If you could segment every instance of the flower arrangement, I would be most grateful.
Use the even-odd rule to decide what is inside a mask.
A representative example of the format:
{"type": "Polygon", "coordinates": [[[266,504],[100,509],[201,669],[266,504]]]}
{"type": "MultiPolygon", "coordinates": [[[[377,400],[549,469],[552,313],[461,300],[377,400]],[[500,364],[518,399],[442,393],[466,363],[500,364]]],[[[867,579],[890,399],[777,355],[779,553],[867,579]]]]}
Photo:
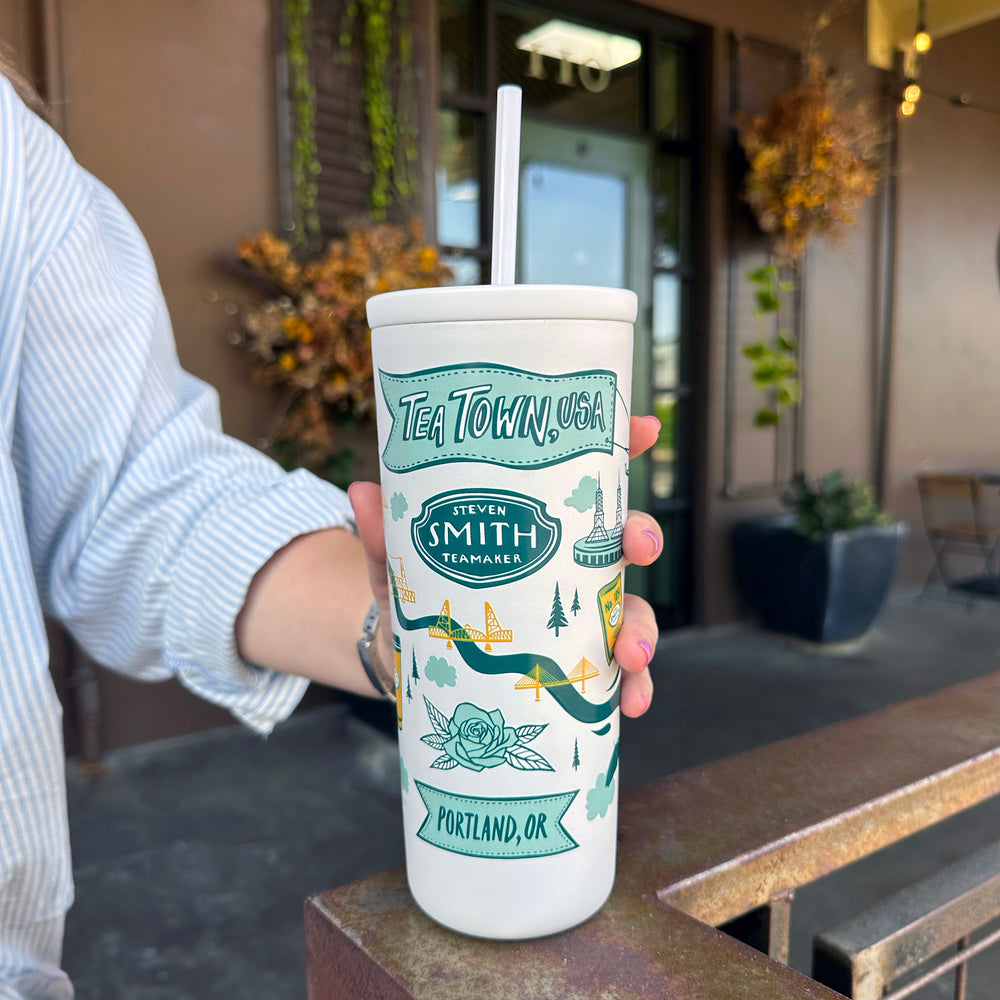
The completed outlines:
{"type": "Polygon", "coordinates": [[[860,204],[875,192],[881,173],[880,150],[883,134],[867,102],[847,102],[845,85],[839,78],[824,71],[818,57],[808,59],[804,81],[776,96],[765,114],[742,115],[737,122],[739,141],[749,162],[742,193],[771,244],[778,266],[798,268],[809,241],[815,236],[836,237],[852,224],[860,204]]]}
{"type": "Polygon", "coordinates": [[[436,286],[450,280],[451,272],[443,265],[435,248],[425,243],[419,221],[406,226],[382,225],[353,228],[344,239],[332,242],[322,257],[301,263],[294,255],[288,243],[265,231],[238,244],[237,255],[274,293],[262,303],[246,312],[234,344],[248,351],[253,361],[255,378],[262,384],[289,390],[289,405],[269,443],[271,452],[287,466],[304,466],[335,480],[343,471],[343,448],[337,443],[334,427],[371,418],[374,411],[374,384],[371,355],[371,333],[366,321],[366,299],[385,291],[436,286]]]}

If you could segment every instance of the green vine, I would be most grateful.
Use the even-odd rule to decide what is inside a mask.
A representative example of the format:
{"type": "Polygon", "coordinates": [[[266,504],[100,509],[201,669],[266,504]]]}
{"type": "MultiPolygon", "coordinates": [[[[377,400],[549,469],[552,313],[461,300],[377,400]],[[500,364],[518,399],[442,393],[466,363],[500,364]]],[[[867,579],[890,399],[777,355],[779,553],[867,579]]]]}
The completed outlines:
{"type": "Polygon", "coordinates": [[[789,331],[782,324],[782,310],[783,296],[795,290],[795,283],[781,278],[777,266],[768,265],[749,274],[748,279],[754,287],[755,303],[754,314],[762,334],[759,340],[744,347],[742,353],[753,364],[752,377],[755,389],[768,395],[768,403],[757,411],[754,417],[754,425],[758,427],[772,427],[778,425],[784,412],[799,401],[801,394],[797,343],[789,331]],[[770,316],[778,328],[770,338],[765,332],[770,316]]]}
{"type": "Polygon", "coordinates": [[[353,46],[357,21],[361,17],[360,39],[363,50],[363,97],[371,154],[369,167],[372,177],[369,199],[370,214],[377,221],[382,221],[397,194],[405,202],[415,193],[410,171],[417,157],[414,131],[410,122],[408,94],[412,94],[412,37],[407,0],[348,0],[343,17],[340,38],[341,49],[348,54],[353,46]],[[395,90],[393,86],[393,45],[394,41],[398,73],[395,90]]]}
{"type": "Polygon", "coordinates": [[[293,137],[291,155],[293,198],[293,209],[291,242],[296,246],[310,247],[316,244],[320,235],[320,224],[317,209],[318,186],[317,179],[321,169],[317,149],[315,128],[316,108],[316,92],[311,78],[310,55],[312,0],[285,0],[286,43],[289,71],[289,87],[292,110],[293,137]]]}

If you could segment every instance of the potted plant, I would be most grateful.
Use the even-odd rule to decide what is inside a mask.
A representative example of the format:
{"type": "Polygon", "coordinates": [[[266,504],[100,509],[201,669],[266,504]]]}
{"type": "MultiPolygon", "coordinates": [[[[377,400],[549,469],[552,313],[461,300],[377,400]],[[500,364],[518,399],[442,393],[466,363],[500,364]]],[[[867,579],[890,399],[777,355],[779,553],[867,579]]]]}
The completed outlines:
{"type": "Polygon", "coordinates": [[[889,592],[896,570],[905,524],[891,521],[876,503],[870,487],[834,471],[813,481],[799,475],[781,499],[788,513],[754,519],[736,525],[735,550],[737,576],[743,596],[765,628],[817,643],[837,643],[859,638],[868,631],[889,592]]]}

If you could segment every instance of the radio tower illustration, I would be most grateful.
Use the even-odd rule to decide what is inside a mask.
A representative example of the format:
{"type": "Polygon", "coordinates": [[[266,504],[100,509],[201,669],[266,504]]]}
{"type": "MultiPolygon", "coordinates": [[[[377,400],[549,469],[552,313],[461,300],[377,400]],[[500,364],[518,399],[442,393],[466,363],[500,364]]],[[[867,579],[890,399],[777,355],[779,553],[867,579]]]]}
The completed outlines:
{"type": "Polygon", "coordinates": [[[623,519],[621,485],[619,480],[617,491],[616,524],[609,535],[604,523],[603,492],[599,477],[595,497],[595,507],[593,528],[589,534],[575,543],[573,552],[575,562],[584,566],[602,567],[614,564],[621,558],[622,549],[623,519]]]}
{"type": "Polygon", "coordinates": [[[604,526],[603,493],[600,483],[600,478],[598,475],[597,488],[595,494],[595,509],[593,529],[586,539],[587,542],[595,542],[607,540],[608,536],[604,526]]]}
{"type": "Polygon", "coordinates": [[[620,474],[619,475],[617,490],[616,521],[615,526],[612,532],[612,536],[620,539],[623,533],[622,489],[621,487],[620,474]]]}

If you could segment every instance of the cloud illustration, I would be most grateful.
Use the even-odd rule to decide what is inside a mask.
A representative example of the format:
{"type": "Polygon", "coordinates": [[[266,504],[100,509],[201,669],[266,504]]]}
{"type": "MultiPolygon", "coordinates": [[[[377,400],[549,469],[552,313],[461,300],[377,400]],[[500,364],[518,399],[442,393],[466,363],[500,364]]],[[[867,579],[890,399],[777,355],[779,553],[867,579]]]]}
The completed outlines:
{"type": "Polygon", "coordinates": [[[613,777],[608,783],[604,773],[599,773],[594,787],[587,791],[586,797],[587,819],[592,820],[599,816],[605,816],[615,794],[615,783],[613,777]]]}
{"type": "Polygon", "coordinates": [[[409,506],[405,496],[400,492],[395,492],[392,497],[390,503],[391,514],[394,521],[397,521],[403,517],[409,506]]]}
{"type": "Polygon", "coordinates": [[[579,485],[574,489],[569,497],[565,499],[564,503],[582,513],[594,506],[595,502],[598,483],[596,479],[590,476],[584,476],[580,481],[579,485]]]}
{"type": "Polygon", "coordinates": [[[427,679],[435,683],[440,687],[455,686],[457,679],[457,669],[443,657],[433,656],[428,659],[424,672],[427,679]]]}

